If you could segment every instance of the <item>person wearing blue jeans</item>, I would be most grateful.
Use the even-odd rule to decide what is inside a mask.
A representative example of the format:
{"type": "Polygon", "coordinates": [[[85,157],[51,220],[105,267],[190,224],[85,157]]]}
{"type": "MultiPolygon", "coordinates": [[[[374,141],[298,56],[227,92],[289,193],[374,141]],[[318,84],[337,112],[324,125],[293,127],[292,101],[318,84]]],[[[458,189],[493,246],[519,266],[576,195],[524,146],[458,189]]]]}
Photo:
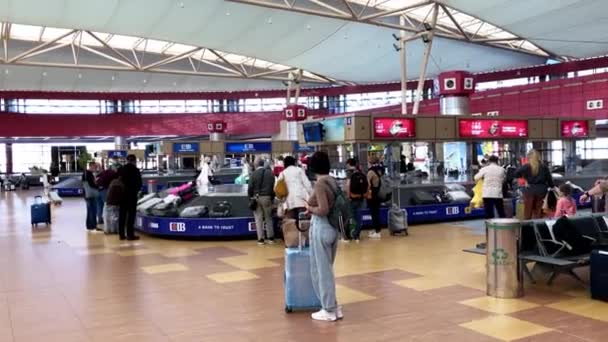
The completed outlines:
{"type": "Polygon", "coordinates": [[[343,318],[342,308],[337,304],[335,277],[333,270],[339,236],[337,229],[329,223],[328,216],[335,201],[335,192],[338,187],[336,180],[329,176],[330,164],[328,155],[323,152],[317,152],[310,158],[309,167],[316,174],[317,178],[312,194],[307,202],[306,208],[308,212],[312,214],[310,229],[310,260],[311,264],[310,271],[314,291],[321,303],[322,309],[312,314],[312,319],[322,321],[334,321],[343,318]]]}
{"type": "Polygon", "coordinates": [[[86,225],[87,230],[96,230],[97,228],[97,211],[98,205],[97,198],[99,197],[94,197],[92,198],[85,198],[87,210],[86,225]]]}
{"type": "Polygon", "coordinates": [[[351,239],[359,243],[360,238],[360,234],[362,227],[359,217],[359,211],[362,207],[363,203],[363,199],[350,199],[351,219],[351,226],[354,226],[351,231],[351,239]]]}
{"type": "Polygon", "coordinates": [[[105,189],[99,189],[99,194],[96,199],[96,205],[97,223],[100,224],[104,224],[103,215],[103,210],[107,195],[107,190],[105,189]]]}

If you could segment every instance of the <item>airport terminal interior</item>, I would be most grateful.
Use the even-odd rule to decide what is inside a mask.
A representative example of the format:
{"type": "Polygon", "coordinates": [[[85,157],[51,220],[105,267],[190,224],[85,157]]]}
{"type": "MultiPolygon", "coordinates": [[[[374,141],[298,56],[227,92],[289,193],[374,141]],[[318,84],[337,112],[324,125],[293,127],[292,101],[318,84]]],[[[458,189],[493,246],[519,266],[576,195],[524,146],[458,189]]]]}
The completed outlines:
{"type": "Polygon", "coordinates": [[[608,340],[608,101],[608,29],[605,19],[608,3],[602,0],[532,1],[510,0],[128,0],[0,0],[0,342],[43,341],[467,341],[603,342],[608,340]]]}

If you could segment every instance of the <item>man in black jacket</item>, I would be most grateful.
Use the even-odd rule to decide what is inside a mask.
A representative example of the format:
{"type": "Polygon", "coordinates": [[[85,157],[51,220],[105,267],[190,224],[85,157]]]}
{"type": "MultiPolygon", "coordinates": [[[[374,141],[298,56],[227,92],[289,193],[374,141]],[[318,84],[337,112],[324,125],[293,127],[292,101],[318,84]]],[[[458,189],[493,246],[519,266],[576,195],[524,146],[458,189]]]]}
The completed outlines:
{"type": "Polygon", "coordinates": [[[120,168],[119,173],[120,178],[124,185],[124,195],[120,206],[119,219],[119,235],[121,240],[137,240],[140,238],[134,234],[134,227],[138,194],[142,186],[142,181],[141,174],[136,165],[136,159],[135,155],[127,155],[127,164],[120,168]]]}
{"type": "Polygon", "coordinates": [[[256,169],[250,177],[248,188],[248,194],[250,198],[255,198],[257,202],[257,206],[254,215],[258,238],[258,244],[261,245],[265,244],[264,235],[265,230],[269,245],[274,243],[274,229],[272,217],[272,204],[274,197],[274,189],[275,179],[271,169],[265,166],[265,161],[260,158],[255,162],[256,169]]]}

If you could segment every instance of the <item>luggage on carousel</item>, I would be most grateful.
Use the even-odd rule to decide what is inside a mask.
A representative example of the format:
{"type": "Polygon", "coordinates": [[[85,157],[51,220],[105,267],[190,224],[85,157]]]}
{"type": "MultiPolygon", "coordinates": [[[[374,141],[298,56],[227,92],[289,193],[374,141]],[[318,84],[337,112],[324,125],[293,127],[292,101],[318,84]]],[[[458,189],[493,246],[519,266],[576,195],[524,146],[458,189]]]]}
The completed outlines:
{"type": "Polygon", "coordinates": [[[61,197],[59,195],[57,191],[50,191],[49,194],[49,198],[52,204],[53,203],[55,205],[61,205],[63,201],[61,197]]]}
{"type": "Polygon", "coordinates": [[[201,206],[192,206],[185,208],[180,212],[179,217],[186,218],[199,218],[208,216],[209,212],[208,207],[203,205],[199,205],[201,206]]]}
{"type": "Polygon", "coordinates": [[[450,202],[459,203],[467,203],[471,201],[471,197],[467,193],[466,191],[458,190],[454,191],[448,191],[447,194],[448,199],[449,198],[450,202]]]}
{"type": "Polygon", "coordinates": [[[179,217],[178,212],[176,206],[172,203],[160,202],[162,203],[159,203],[155,206],[148,210],[152,216],[163,217],[179,217]]]}
{"type": "Polygon", "coordinates": [[[418,190],[413,192],[412,196],[411,201],[413,205],[422,205],[435,204],[439,203],[437,199],[434,195],[429,192],[425,191],[418,190]]]}
{"type": "Polygon", "coordinates": [[[138,200],[137,204],[139,205],[144,203],[153,198],[155,198],[157,197],[157,193],[150,193],[152,194],[147,194],[143,196],[143,197],[138,200]]]}
{"type": "Polygon", "coordinates": [[[36,196],[34,200],[34,204],[31,205],[31,221],[32,227],[40,223],[45,223],[47,226],[51,224],[51,212],[49,203],[43,201],[42,196],[36,196]]]}
{"type": "Polygon", "coordinates": [[[590,287],[591,297],[594,299],[600,300],[608,302],[608,251],[602,250],[595,250],[591,253],[590,260],[590,287]]]}
{"type": "Polygon", "coordinates": [[[119,206],[111,205],[105,205],[103,210],[104,226],[104,234],[114,234],[118,233],[119,219],[119,206]]]}
{"type": "Polygon", "coordinates": [[[157,197],[158,198],[153,198],[148,200],[148,201],[142,203],[137,206],[137,211],[144,214],[148,212],[149,210],[163,201],[162,199],[157,197]]]}
{"type": "Polygon", "coordinates": [[[230,217],[231,215],[231,205],[229,202],[225,201],[217,201],[213,206],[209,213],[209,216],[212,217],[218,218],[225,217],[230,217]]]}
{"type": "Polygon", "coordinates": [[[393,204],[388,211],[388,228],[391,235],[395,235],[400,234],[409,235],[408,231],[407,214],[406,210],[400,208],[397,204],[393,204]]]}

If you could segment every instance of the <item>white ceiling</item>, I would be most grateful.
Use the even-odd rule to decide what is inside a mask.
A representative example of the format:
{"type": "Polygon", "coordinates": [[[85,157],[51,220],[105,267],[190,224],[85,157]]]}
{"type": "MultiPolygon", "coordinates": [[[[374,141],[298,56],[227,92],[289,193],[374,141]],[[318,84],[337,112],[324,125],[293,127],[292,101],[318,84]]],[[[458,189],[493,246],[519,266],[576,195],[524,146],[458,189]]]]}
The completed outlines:
{"type": "MultiPolygon", "coordinates": [[[[41,25],[64,28],[73,28],[158,39],[211,48],[301,68],[337,79],[360,82],[399,81],[399,55],[392,47],[394,30],[363,24],[214,0],[0,0],[0,20],[20,24],[41,25]]],[[[444,0],[446,4],[464,12],[479,17],[524,37],[557,54],[584,57],[604,54],[608,47],[603,44],[591,44],[552,42],[533,39],[537,37],[551,39],[608,40],[606,28],[608,4],[607,0],[537,0],[531,1],[509,0],[444,0]]],[[[84,77],[79,79],[77,70],[30,67],[4,67],[9,73],[0,73],[2,89],[86,90],[113,91],[208,90],[282,88],[282,83],[275,81],[224,79],[195,76],[182,76],[89,70],[81,71],[84,77]],[[43,71],[47,71],[47,77],[41,76],[43,71]],[[113,74],[116,80],[110,81],[113,74]]],[[[543,63],[543,58],[515,52],[436,37],[428,73],[431,78],[441,71],[459,69],[477,72],[543,63]]],[[[418,76],[424,45],[419,41],[408,45],[408,78],[412,79],[418,76]]]]}
{"type": "Polygon", "coordinates": [[[608,1],[604,0],[534,0],[530,1],[514,0],[443,0],[445,4],[494,24],[515,34],[524,37],[542,47],[559,55],[579,58],[603,55],[608,54],[608,1]]]}

